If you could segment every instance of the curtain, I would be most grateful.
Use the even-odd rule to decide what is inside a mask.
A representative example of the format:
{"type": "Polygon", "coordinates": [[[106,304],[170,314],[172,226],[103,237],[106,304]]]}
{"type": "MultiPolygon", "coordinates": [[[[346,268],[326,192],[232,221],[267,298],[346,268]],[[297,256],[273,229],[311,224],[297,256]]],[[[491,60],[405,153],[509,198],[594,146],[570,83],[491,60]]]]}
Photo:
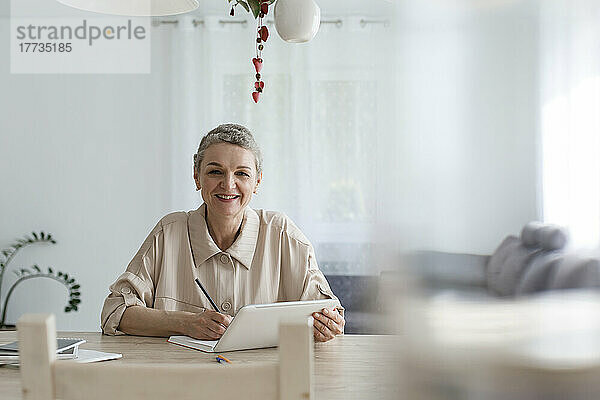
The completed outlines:
{"type": "Polygon", "coordinates": [[[600,242],[600,30],[600,2],[584,0],[548,0],[540,3],[541,97],[543,212],[545,220],[568,227],[571,235],[571,244],[575,247],[597,247],[600,242]]]}
{"type": "Polygon", "coordinates": [[[201,201],[192,181],[192,157],[202,136],[218,124],[232,122],[247,126],[254,134],[264,154],[263,182],[250,206],[284,212],[296,222],[315,247],[320,266],[328,274],[364,274],[390,267],[378,264],[374,243],[381,237],[393,237],[389,231],[396,214],[394,200],[398,198],[398,188],[393,179],[397,171],[397,133],[392,130],[394,89],[394,57],[391,28],[380,20],[361,17],[325,17],[317,36],[307,44],[287,44],[278,37],[273,24],[269,22],[270,38],[264,45],[262,78],[266,86],[257,105],[251,99],[255,73],[251,61],[254,56],[256,22],[250,18],[243,24],[219,15],[199,18],[182,17],[172,33],[172,119],[171,148],[173,181],[172,202],[175,209],[195,209],[201,201]]]}

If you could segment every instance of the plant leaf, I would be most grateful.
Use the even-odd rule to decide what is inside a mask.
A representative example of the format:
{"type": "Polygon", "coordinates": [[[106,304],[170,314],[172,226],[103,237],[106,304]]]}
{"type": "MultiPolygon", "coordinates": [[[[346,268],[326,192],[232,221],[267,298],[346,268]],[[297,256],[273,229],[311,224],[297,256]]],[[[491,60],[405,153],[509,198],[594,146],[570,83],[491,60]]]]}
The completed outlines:
{"type": "Polygon", "coordinates": [[[41,272],[41,269],[37,266],[39,265],[33,265],[33,267],[32,267],[35,271],[40,272],[41,272]]]}
{"type": "Polygon", "coordinates": [[[80,287],[80,285],[78,284],[74,285],[73,284],[72,289],[79,289],[80,287]]]}
{"type": "Polygon", "coordinates": [[[249,5],[245,2],[247,1],[241,0],[240,0],[236,3],[242,5],[242,6],[247,12],[251,12],[250,11],[249,5]]]}
{"type": "Polygon", "coordinates": [[[37,232],[32,232],[33,237],[37,240],[39,239],[37,234],[35,233],[37,232]]]}
{"type": "Polygon", "coordinates": [[[48,272],[49,274],[53,274],[53,269],[49,267],[48,268],[48,272]]]}
{"type": "Polygon", "coordinates": [[[247,2],[250,7],[255,18],[257,18],[259,14],[260,10],[260,5],[259,0],[247,0],[247,2]]]}

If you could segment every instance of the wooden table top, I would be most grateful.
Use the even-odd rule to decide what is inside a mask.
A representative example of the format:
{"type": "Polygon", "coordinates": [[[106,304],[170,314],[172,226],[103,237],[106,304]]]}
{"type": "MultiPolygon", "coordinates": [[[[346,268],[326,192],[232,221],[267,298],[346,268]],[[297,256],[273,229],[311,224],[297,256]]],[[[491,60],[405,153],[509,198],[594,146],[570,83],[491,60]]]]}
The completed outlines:
{"type": "MultiPolygon", "coordinates": [[[[397,399],[397,385],[391,372],[397,364],[396,348],[398,337],[374,335],[342,335],[329,342],[315,344],[315,398],[324,400],[347,399],[397,399]]],[[[106,336],[99,333],[59,332],[57,337],[80,337],[88,341],[80,348],[123,354],[123,358],[106,362],[120,364],[148,362],[163,363],[215,363],[215,355],[189,349],[168,343],[165,338],[159,338],[132,336],[106,336]]],[[[0,367],[0,399],[4,400],[21,399],[19,370],[12,368],[0,367]]],[[[228,352],[224,355],[233,362],[277,361],[278,353],[276,348],[260,349],[228,352]]],[[[0,332],[0,345],[16,340],[16,332],[0,332]]]]}

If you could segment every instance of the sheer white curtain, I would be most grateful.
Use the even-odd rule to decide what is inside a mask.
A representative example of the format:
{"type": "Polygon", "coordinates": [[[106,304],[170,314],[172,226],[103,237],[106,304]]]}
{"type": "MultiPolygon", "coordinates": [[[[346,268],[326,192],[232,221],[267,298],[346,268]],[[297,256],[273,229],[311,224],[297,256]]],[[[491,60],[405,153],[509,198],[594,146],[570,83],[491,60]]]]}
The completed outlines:
{"type": "Polygon", "coordinates": [[[541,3],[541,28],[540,32],[541,54],[541,78],[543,186],[543,211],[545,220],[567,226],[570,231],[573,245],[577,247],[597,247],[600,243],[600,2],[585,0],[548,0],[541,3]]]}
{"type": "Polygon", "coordinates": [[[273,25],[268,25],[271,35],[263,52],[264,65],[262,72],[265,88],[257,105],[251,99],[254,77],[253,67],[255,22],[250,19],[243,25],[222,16],[206,16],[195,27],[191,18],[181,18],[173,33],[172,156],[174,160],[172,197],[174,208],[189,209],[197,207],[200,201],[191,179],[191,160],[201,136],[218,124],[232,122],[243,124],[252,130],[264,153],[264,175],[262,184],[251,206],[285,212],[298,224],[315,246],[320,265],[328,273],[372,273],[374,269],[385,269],[391,266],[377,264],[373,243],[379,238],[392,236],[389,228],[397,215],[394,201],[398,199],[399,190],[393,179],[397,172],[396,150],[398,133],[392,129],[394,88],[394,57],[391,28],[372,18],[354,17],[324,17],[319,33],[310,43],[302,45],[286,44],[278,38],[273,25]]]}

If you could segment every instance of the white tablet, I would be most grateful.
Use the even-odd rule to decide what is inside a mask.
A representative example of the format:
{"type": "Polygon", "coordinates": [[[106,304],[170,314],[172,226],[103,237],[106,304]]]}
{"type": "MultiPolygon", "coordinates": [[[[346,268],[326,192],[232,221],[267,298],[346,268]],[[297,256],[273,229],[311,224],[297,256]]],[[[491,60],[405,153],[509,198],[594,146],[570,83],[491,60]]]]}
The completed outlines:
{"type": "Polygon", "coordinates": [[[170,336],[168,342],[211,353],[260,348],[273,347],[278,345],[279,323],[284,320],[300,320],[308,317],[324,308],[340,307],[339,301],[334,299],[286,302],[252,305],[247,305],[241,308],[219,341],[198,340],[185,336],[170,336]]]}

